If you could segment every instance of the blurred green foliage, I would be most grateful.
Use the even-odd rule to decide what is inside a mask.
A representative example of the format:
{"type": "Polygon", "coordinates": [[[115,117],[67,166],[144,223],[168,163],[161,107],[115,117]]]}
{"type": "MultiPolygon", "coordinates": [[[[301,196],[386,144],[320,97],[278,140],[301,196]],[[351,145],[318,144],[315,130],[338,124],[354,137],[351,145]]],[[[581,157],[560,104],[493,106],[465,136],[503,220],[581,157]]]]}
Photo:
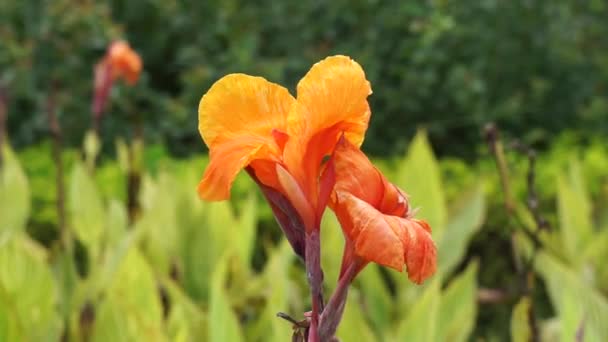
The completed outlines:
{"type": "MultiPolygon", "coordinates": [[[[291,335],[291,325],[275,316],[279,310],[299,317],[308,307],[304,270],[280,232],[255,186],[244,174],[237,179],[231,202],[202,203],[195,194],[195,185],[207,161],[204,157],[174,161],[160,145],[147,147],[143,156],[144,174],[140,197],[141,217],[129,226],[124,195],[126,175],[120,161],[104,160],[92,175],[74,152],[66,152],[68,233],[78,240],[72,248],[62,245],[55,225],[52,165],[45,144],[24,150],[17,156],[6,147],[0,182],[0,341],[57,341],[61,335],[69,340],[118,341],[144,340],[157,341],[284,341],[291,335]]],[[[599,142],[578,150],[570,148],[572,140],[566,136],[538,160],[537,175],[543,213],[556,212],[548,217],[553,228],[541,235],[544,248],[538,251],[534,269],[539,278],[539,296],[517,296],[519,283],[509,250],[500,247],[514,237],[516,252],[527,257],[534,251],[526,233],[509,230],[497,178],[491,160],[483,160],[472,167],[457,159],[437,160],[423,131],[414,138],[405,156],[378,161],[388,178],[409,192],[413,206],[421,208],[418,216],[433,222],[433,235],[438,247],[438,273],[421,287],[411,284],[405,275],[371,264],[355,280],[338,334],[343,340],[400,341],[407,339],[430,341],[467,341],[473,339],[526,341],[531,332],[527,309],[535,307],[542,341],[569,340],[576,334],[583,334],[584,341],[604,341],[608,336],[603,320],[608,314],[608,218],[606,214],[608,146],[599,142]],[[479,289],[488,287],[506,290],[515,297],[496,304],[478,304],[479,289]]],[[[335,287],[344,238],[333,214],[327,213],[322,223],[323,262],[327,294],[335,287]]],[[[525,160],[511,159],[515,197],[525,198],[525,160]]],[[[521,206],[515,212],[523,223],[533,228],[535,222],[521,206]]]]}
{"type": "Polygon", "coordinates": [[[125,136],[136,111],[144,116],[148,141],[165,142],[173,154],[199,151],[201,146],[196,129],[196,103],[213,82],[227,73],[238,72],[260,75],[292,89],[312,64],[328,55],[340,53],[350,55],[362,64],[375,91],[370,100],[374,114],[365,149],[376,155],[394,155],[399,153],[418,127],[426,127],[438,153],[473,159],[481,125],[494,120],[507,132],[543,147],[554,138],[556,133],[569,128],[585,133],[583,137],[608,134],[608,28],[605,24],[608,6],[604,1],[498,1],[315,1],[311,2],[243,1],[138,1],[8,0],[0,3],[0,79],[9,89],[9,125],[14,144],[19,147],[40,140],[45,129],[44,100],[51,87],[58,87],[60,114],[67,141],[73,146],[78,145],[89,124],[93,66],[112,39],[126,38],[143,57],[145,73],[135,89],[119,86],[113,90],[111,107],[104,122],[105,140],[111,143],[116,136],[125,136]]]}

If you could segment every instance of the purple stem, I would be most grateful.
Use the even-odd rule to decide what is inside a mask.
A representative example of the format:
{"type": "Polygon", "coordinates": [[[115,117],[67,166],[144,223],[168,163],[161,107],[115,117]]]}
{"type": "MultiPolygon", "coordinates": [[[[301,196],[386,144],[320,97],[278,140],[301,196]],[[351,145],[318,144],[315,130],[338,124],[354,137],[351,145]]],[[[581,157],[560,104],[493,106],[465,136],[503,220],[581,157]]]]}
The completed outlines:
{"type": "Polygon", "coordinates": [[[320,338],[318,329],[319,323],[319,317],[324,309],[323,306],[322,287],[323,279],[323,272],[321,268],[320,257],[320,229],[316,229],[311,232],[306,233],[305,258],[307,277],[311,292],[312,310],[308,342],[314,342],[325,341],[320,338]]]}
{"type": "Polygon", "coordinates": [[[330,341],[336,332],[339,324],[342,318],[347,298],[348,290],[349,286],[355,277],[357,273],[359,262],[356,260],[350,264],[340,278],[336,289],[330,299],[321,316],[319,330],[320,341],[330,341]]]}

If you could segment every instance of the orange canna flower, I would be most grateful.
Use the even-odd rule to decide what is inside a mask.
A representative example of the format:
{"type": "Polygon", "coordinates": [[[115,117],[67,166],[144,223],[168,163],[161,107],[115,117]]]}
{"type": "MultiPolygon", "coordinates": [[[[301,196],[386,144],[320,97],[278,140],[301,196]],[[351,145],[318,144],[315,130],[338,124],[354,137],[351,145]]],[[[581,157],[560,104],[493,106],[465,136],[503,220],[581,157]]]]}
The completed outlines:
{"type": "Polygon", "coordinates": [[[229,198],[232,184],[238,173],[244,168],[259,186],[270,205],[277,220],[296,253],[304,258],[312,301],[308,339],[313,342],[329,340],[334,334],[342,315],[348,286],[356,274],[370,261],[402,271],[405,264],[411,281],[420,283],[436,271],[436,249],[430,235],[430,227],[424,221],[413,219],[405,195],[385,179],[359,149],[368,126],[370,111],[367,99],[372,90],[360,65],[346,56],[332,56],[314,65],[297,86],[297,98],[292,97],[286,89],[263,78],[240,74],[227,75],[216,82],[202,98],[199,104],[199,131],[210,152],[210,161],[198,186],[199,197],[206,200],[224,200],[229,198]],[[340,283],[325,309],[323,305],[319,231],[321,216],[328,203],[335,212],[342,226],[346,240],[340,283]]]}
{"type": "Polygon", "coordinates": [[[322,160],[331,154],[341,134],[354,145],[360,146],[371,115],[366,97],[372,92],[361,66],[346,56],[333,56],[315,64],[297,86],[297,100],[285,88],[261,78],[242,74],[227,75],[215,83],[202,98],[199,105],[199,131],[210,152],[210,162],[198,187],[200,197],[207,200],[223,200],[229,198],[231,185],[239,171],[245,168],[260,185],[275,211],[284,211],[285,202],[270,199],[268,190],[276,192],[289,203],[298,214],[301,223],[307,231],[317,229],[333,185],[333,171],[322,160]]]}
{"type": "Polygon", "coordinates": [[[135,85],[138,79],[142,69],[142,61],[140,56],[124,41],[117,41],[110,44],[106,53],[103,59],[95,65],[94,72],[94,94],[92,108],[95,120],[95,124],[97,125],[106,104],[113,82],[121,77],[131,86],[135,85]]]}
{"type": "Polygon", "coordinates": [[[116,41],[111,44],[108,51],[106,59],[110,66],[111,66],[113,79],[124,78],[129,85],[134,85],[138,79],[142,69],[142,61],[139,55],[133,50],[131,48],[127,42],[123,41],[116,41]]]}
{"type": "Polygon", "coordinates": [[[336,181],[329,205],[334,210],[344,232],[346,243],[342,265],[341,276],[353,262],[357,265],[354,274],[358,273],[367,263],[374,262],[401,271],[406,264],[409,279],[419,285],[436,271],[436,248],[431,237],[431,228],[425,221],[414,219],[405,194],[398,188],[387,181],[380,171],[376,169],[361,151],[346,140],[342,139],[335,148],[334,159],[336,181]]]}

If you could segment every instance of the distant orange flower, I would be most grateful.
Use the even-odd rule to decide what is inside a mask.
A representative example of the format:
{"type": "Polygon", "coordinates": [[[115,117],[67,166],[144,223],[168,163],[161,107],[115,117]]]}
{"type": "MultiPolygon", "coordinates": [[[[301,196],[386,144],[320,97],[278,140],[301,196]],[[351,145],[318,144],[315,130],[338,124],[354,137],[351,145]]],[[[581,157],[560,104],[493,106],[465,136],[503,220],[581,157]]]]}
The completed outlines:
{"type": "Polygon", "coordinates": [[[241,74],[228,75],[217,81],[202,98],[199,105],[199,132],[210,150],[210,162],[198,188],[199,195],[205,200],[223,200],[229,197],[231,184],[240,170],[246,167],[259,183],[277,191],[287,198],[298,213],[306,230],[316,229],[333,185],[333,178],[323,163],[323,158],[331,154],[340,135],[344,134],[347,140],[358,146],[362,143],[368,124],[370,112],[366,98],[372,92],[361,66],[346,56],[333,56],[315,64],[297,86],[297,99],[293,98],[286,89],[262,78],[241,74]]]}
{"type": "Polygon", "coordinates": [[[116,41],[110,45],[107,55],[107,63],[111,65],[113,79],[122,78],[130,85],[134,85],[138,79],[142,69],[142,62],[140,56],[133,50],[131,48],[127,42],[123,41],[116,41]]]}
{"type": "Polygon", "coordinates": [[[334,158],[336,181],[330,203],[342,227],[346,242],[341,274],[345,272],[347,267],[353,263],[357,263],[356,275],[368,262],[374,262],[401,271],[406,265],[409,279],[419,284],[432,275],[436,269],[436,248],[431,237],[431,228],[425,221],[414,219],[405,194],[393,184],[389,183],[379,170],[374,167],[366,156],[356,147],[345,140],[341,140],[335,150],[334,158]]]}
{"type": "Polygon", "coordinates": [[[95,123],[99,120],[107,101],[113,82],[118,79],[123,78],[128,85],[133,86],[138,81],[142,68],[142,61],[140,56],[124,41],[117,41],[110,44],[106,53],[102,60],[95,65],[94,72],[94,93],[92,109],[95,117],[95,123]]]}

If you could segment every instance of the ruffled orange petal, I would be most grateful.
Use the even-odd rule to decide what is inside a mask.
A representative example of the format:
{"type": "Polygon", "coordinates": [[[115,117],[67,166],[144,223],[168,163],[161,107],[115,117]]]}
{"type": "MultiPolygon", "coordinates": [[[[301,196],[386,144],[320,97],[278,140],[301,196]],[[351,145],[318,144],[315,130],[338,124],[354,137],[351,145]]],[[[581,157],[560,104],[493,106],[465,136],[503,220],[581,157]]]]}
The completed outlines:
{"type": "Polygon", "coordinates": [[[412,219],[401,218],[394,216],[389,216],[388,220],[390,223],[399,234],[402,241],[404,253],[404,257],[409,279],[415,283],[420,284],[426,279],[434,274],[436,270],[436,247],[430,235],[430,227],[423,221],[412,219]]]}
{"type": "MultiPolygon", "coordinates": [[[[281,158],[281,149],[289,138],[285,133],[289,109],[295,100],[286,89],[261,78],[240,74],[231,74],[217,81],[203,97],[199,105],[199,132],[210,150],[210,163],[198,188],[199,195],[206,200],[221,200],[229,198],[231,185],[240,170],[256,160],[265,160],[276,164],[281,158]]],[[[275,175],[274,182],[271,186],[277,184],[275,175]]]]}
{"type": "Polygon", "coordinates": [[[344,191],[352,194],[368,203],[383,213],[391,215],[403,217],[407,214],[409,207],[406,195],[398,188],[389,182],[382,174],[371,162],[364,153],[355,146],[342,138],[338,143],[335,149],[334,160],[337,177],[335,187],[335,191],[344,191]]]}
{"type": "Polygon", "coordinates": [[[367,97],[372,93],[370,84],[367,80],[361,66],[353,60],[345,56],[333,56],[316,63],[298,84],[297,89],[297,111],[291,113],[289,118],[290,122],[290,133],[309,137],[320,131],[336,125],[340,125],[347,139],[357,146],[361,144],[369,122],[370,112],[367,97]]]}
{"type": "Polygon", "coordinates": [[[367,203],[359,199],[348,193],[338,192],[337,195],[336,215],[340,223],[347,238],[352,241],[355,249],[355,254],[367,261],[373,262],[402,271],[404,263],[404,256],[402,244],[400,236],[386,220],[384,215],[367,203]]]}
{"type": "Polygon", "coordinates": [[[389,182],[359,149],[347,141],[341,140],[336,147],[333,159],[335,166],[336,181],[330,205],[340,222],[349,245],[354,247],[354,254],[366,262],[374,262],[401,271],[405,263],[409,277],[413,282],[420,283],[434,273],[436,268],[436,249],[430,234],[430,228],[426,222],[409,218],[409,208],[406,195],[398,188],[389,182]]]}
{"type": "Polygon", "coordinates": [[[199,132],[207,145],[212,149],[216,140],[235,140],[249,135],[273,138],[273,130],[285,132],[287,127],[287,118],[290,108],[295,100],[285,88],[259,77],[255,77],[243,74],[230,74],[218,80],[202,98],[199,104],[199,132]]]}
{"type": "Polygon", "coordinates": [[[268,149],[260,142],[250,138],[246,140],[232,141],[221,144],[210,150],[210,160],[203,177],[198,186],[198,193],[201,198],[205,200],[214,201],[224,200],[230,198],[230,188],[239,171],[249,164],[253,159],[258,158],[268,157],[268,149]]]}
{"type": "Polygon", "coordinates": [[[289,127],[287,132],[291,138],[285,145],[284,160],[289,170],[300,183],[304,185],[304,192],[310,197],[312,202],[316,201],[313,195],[317,190],[316,182],[323,158],[331,153],[339,137],[343,134],[347,139],[357,146],[361,144],[369,122],[370,112],[367,98],[371,93],[371,88],[360,65],[348,57],[344,56],[333,56],[315,64],[297,86],[297,101],[289,115],[289,127]]]}
{"type": "Polygon", "coordinates": [[[335,212],[347,238],[354,246],[354,254],[367,262],[373,262],[389,267],[401,272],[405,263],[409,279],[419,284],[432,275],[436,269],[436,248],[433,242],[427,225],[421,221],[383,214],[372,206],[348,193],[337,192],[337,203],[335,212]]]}
{"type": "Polygon", "coordinates": [[[108,53],[108,58],[109,62],[112,66],[113,74],[113,78],[123,77],[129,85],[133,85],[137,82],[142,68],[142,61],[140,56],[133,50],[131,48],[127,42],[123,41],[118,41],[111,44],[108,53]]]}

